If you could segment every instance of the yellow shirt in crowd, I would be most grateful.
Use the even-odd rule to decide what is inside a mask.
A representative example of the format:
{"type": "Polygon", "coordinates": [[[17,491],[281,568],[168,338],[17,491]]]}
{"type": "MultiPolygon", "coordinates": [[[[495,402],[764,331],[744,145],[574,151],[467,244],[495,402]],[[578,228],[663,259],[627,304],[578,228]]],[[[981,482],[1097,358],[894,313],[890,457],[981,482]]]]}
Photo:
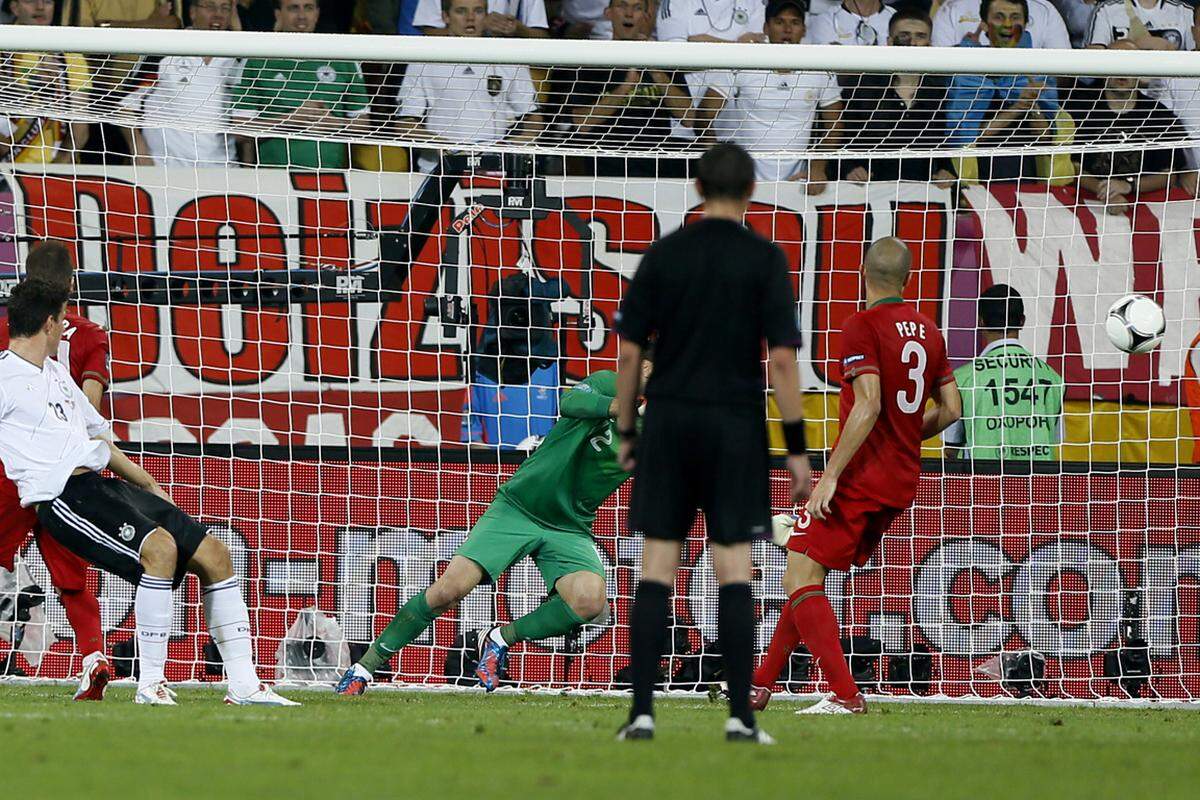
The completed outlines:
{"type": "MultiPolygon", "coordinates": [[[[83,55],[73,53],[57,54],[13,53],[0,62],[0,78],[6,83],[20,83],[25,87],[28,95],[44,105],[69,106],[83,106],[91,86],[91,73],[83,55]]],[[[0,136],[11,138],[10,151],[2,160],[28,164],[47,164],[53,162],[67,138],[67,122],[39,117],[28,118],[0,116],[0,136]]]]}

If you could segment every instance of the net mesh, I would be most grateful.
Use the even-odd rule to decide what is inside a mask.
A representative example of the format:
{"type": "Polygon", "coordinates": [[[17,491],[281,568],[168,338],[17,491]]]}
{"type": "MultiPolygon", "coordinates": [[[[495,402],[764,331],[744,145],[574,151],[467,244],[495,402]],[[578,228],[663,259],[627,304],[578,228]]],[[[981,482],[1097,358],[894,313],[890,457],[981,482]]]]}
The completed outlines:
{"type": "MultiPolygon", "coordinates": [[[[264,676],[329,681],[382,629],[398,606],[436,577],[506,478],[557,419],[560,391],[616,361],[613,317],[641,255],[655,239],[700,215],[688,162],[717,139],[739,142],[756,155],[760,180],[746,223],[786,251],[805,343],[800,359],[811,445],[828,449],[837,433],[840,326],[863,300],[858,269],[870,241],[892,234],[910,244],[915,266],[905,296],[943,327],[954,366],[978,370],[980,292],[1005,282],[1025,300],[1020,342],[1054,373],[1061,411],[1036,402],[1017,411],[1025,384],[1001,365],[994,414],[969,408],[961,447],[928,441],[921,490],[866,567],[830,578],[829,589],[858,681],[874,691],[905,695],[1194,698],[1200,691],[1200,478],[1193,470],[1194,340],[1200,330],[1195,194],[1196,80],[1143,79],[582,67],[13,53],[0,58],[1,265],[11,286],[36,241],[67,241],[77,262],[81,313],[109,329],[112,379],[105,405],[116,435],[193,515],[229,544],[250,606],[264,676]],[[1132,291],[1156,299],[1168,318],[1164,342],[1147,355],[1116,351],[1103,329],[1110,304],[1132,291]],[[1048,431],[1032,444],[1003,431],[1022,426],[1048,431]]],[[[640,542],[621,533],[629,492],[625,486],[600,509],[595,530],[610,595],[608,620],[566,637],[517,647],[507,669],[515,685],[615,689],[626,684],[628,610],[638,573],[640,542]]],[[[438,622],[387,667],[401,682],[468,681],[471,632],[533,610],[547,595],[535,564],[525,559],[438,622]]],[[[15,571],[0,572],[0,621],[9,674],[68,677],[80,659],[35,542],[22,540],[15,571]]],[[[672,609],[669,685],[692,690],[720,681],[715,584],[699,523],[687,547],[672,609]]],[[[169,678],[219,679],[191,581],[180,590],[169,678]]],[[[129,657],[133,588],[93,570],[109,651],[129,657]]],[[[765,647],[783,602],[783,550],[755,544],[760,646],[765,647]]],[[[820,669],[798,651],[783,678],[795,692],[822,689],[820,669]]],[[[773,508],[789,512],[784,473],[774,473],[773,508]]]]}

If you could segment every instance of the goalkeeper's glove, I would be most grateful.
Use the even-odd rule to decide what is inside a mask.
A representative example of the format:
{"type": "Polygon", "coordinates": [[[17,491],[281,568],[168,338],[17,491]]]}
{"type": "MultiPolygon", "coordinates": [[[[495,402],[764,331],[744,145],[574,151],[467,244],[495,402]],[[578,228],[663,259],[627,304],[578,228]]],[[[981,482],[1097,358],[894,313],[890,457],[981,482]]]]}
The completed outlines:
{"type": "Polygon", "coordinates": [[[785,513],[776,515],[772,519],[772,540],[777,546],[786,548],[791,537],[794,532],[797,519],[794,515],[785,513]]]}

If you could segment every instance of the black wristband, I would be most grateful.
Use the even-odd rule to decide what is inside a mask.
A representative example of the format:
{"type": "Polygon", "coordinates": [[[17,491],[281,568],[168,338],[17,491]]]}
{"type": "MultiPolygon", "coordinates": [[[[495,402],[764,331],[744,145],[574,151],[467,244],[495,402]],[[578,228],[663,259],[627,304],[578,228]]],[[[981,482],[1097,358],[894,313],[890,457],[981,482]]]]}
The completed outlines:
{"type": "Polygon", "coordinates": [[[783,422],[782,426],[785,443],[789,455],[803,455],[807,454],[805,429],[805,422],[802,418],[791,422],[783,422]]]}
{"type": "Polygon", "coordinates": [[[638,438],[638,432],[635,426],[634,428],[628,429],[618,430],[618,435],[621,440],[630,440],[638,438]]]}

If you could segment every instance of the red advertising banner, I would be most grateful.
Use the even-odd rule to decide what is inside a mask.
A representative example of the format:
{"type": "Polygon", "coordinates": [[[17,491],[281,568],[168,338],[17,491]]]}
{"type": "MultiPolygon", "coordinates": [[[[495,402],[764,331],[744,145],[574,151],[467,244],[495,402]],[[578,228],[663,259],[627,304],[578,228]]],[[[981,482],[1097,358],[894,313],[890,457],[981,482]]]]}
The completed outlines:
{"type": "MultiPolygon", "coordinates": [[[[830,576],[828,589],[847,636],[870,636],[883,646],[876,672],[889,692],[887,657],[927,649],[932,655],[932,691],[955,696],[1001,694],[1000,684],[973,669],[995,653],[1033,650],[1046,655],[1046,696],[1077,698],[1122,696],[1116,683],[1104,675],[1104,653],[1121,645],[1126,629],[1149,644],[1153,677],[1146,696],[1183,699],[1200,697],[1200,477],[1181,474],[924,475],[915,506],[897,520],[867,567],[830,576]]],[[[181,456],[144,456],[141,461],[167,486],[176,500],[230,545],[252,615],[259,665],[270,676],[281,640],[302,609],[314,607],[337,621],[346,639],[365,644],[386,625],[399,604],[433,580],[492,498],[498,480],[515,468],[482,451],[474,463],[449,462],[433,451],[416,451],[414,460],[378,463],[315,462],[181,456]]],[[[586,627],[576,640],[528,644],[514,651],[508,674],[520,684],[613,688],[627,659],[627,616],[638,569],[641,541],[620,534],[628,485],[602,508],[595,528],[597,545],[607,566],[612,615],[608,625],[586,627]]],[[[447,653],[461,633],[525,614],[544,599],[544,586],[527,560],[493,586],[482,586],[398,657],[398,681],[441,683],[447,653]]],[[[688,543],[674,606],[674,669],[716,640],[716,587],[699,530],[688,543]]],[[[193,578],[179,591],[169,679],[211,679],[203,665],[204,629],[193,578]]],[[[783,551],[766,542],[755,545],[760,646],[765,647],[782,601],[783,551]]],[[[110,647],[131,637],[133,586],[94,573],[110,647]]],[[[17,658],[30,674],[62,678],[72,671],[70,630],[53,596],[48,599],[48,624],[60,640],[36,669],[17,658]]],[[[33,544],[25,550],[35,578],[48,585],[33,544]]],[[[775,503],[785,504],[787,482],[779,472],[774,481],[775,503]]],[[[816,669],[809,680],[793,688],[812,691],[816,669]]]]}
{"type": "MultiPolygon", "coordinates": [[[[257,307],[249,302],[130,302],[118,293],[86,311],[110,330],[112,342],[112,420],[119,439],[144,442],[383,446],[405,441],[428,445],[462,441],[469,387],[480,385],[469,358],[480,329],[448,312],[486,320],[490,298],[503,279],[525,273],[552,290],[557,382],[564,384],[615,364],[614,314],[641,255],[655,239],[698,214],[699,199],[689,181],[536,179],[528,207],[512,208],[496,179],[464,178],[432,203],[421,199],[423,176],[394,173],[292,173],[273,169],[185,170],[72,167],[60,171],[12,172],[13,210],[19,235],[73,242],[83,271],[128,276],[200,275],[228,281],[231,273],[256,275],[249,285],[286,284],[301,270],[338,273],[346,300],[257,307]],[[365,273],[395,279],[388,300],[375,303],[355,293],[365,273]],[[413,240],[415,251],[396,249],[413,240]]],[[[907,294],[927,315],[942,320],[953,236],[953,205],[949,191],[927,184],[832,184],[817,197],[795,182],[760,185],[747,221],[752,228],[779,244],[791,263],[805,347],[801,361],[803,382],[814,391],[837,387],[840,325],[861,302],[859,269],[866,244],[882,235],[896,234],[912,244],[915,274],[907,294]]]]}

